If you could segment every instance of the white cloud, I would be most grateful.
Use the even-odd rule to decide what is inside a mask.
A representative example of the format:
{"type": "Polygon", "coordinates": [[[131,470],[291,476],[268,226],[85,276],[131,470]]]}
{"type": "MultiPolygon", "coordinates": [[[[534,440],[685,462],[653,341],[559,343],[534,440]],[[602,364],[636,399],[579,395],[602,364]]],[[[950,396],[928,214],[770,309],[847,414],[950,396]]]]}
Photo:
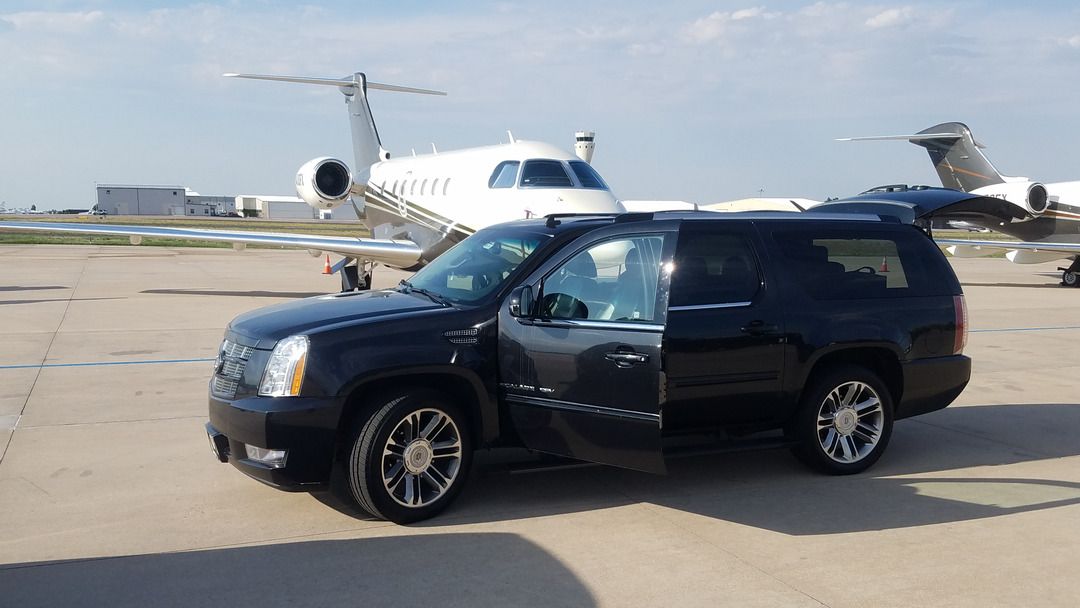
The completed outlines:
{"type": "Polygon", "coordinates": [[[104,16],[104,12],[95,10],[84,12],[61,12],[27,11],[0,15],[0,20],[9,23],[17,30],[69,33],[80,32],[101,22],[104,16]]]}
{"type": "Polygon", "coordinates": [[[705,17],[700,18],[685,27],[683,31],[685,38],[694,43],[706,43],[723,38],[728,34],[733,24],[754,19],[770,20],[780,16],[780,12],[769,12],[762,6],[736,10],[732,12],[716,11],[705,17]]]}
{"type": "Polygon", "coordinates": [[[1069,47],[1074,48],[1080,48],[1080,35],[1075,35],[1066,39],[1062,40],[1062,44],[1069,47]]]}
{"type": "Polygon", "coordinates": [[[914,17],[914,10],[910,7],[906,7],[891,8],[878,13],[865,21],[865,25],[872,29],[884,28],[901,26],[911,22],[914,17]]]}

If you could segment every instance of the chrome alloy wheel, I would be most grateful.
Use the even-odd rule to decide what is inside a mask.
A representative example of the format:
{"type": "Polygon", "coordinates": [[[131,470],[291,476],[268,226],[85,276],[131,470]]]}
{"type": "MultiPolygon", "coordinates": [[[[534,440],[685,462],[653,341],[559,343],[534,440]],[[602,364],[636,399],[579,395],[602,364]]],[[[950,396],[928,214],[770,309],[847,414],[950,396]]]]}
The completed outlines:
{"type": "Polygon", "coordinates": [[[382,481],[387,492],[398,504],[412,508],[424,507],[440,499],[453,484],[458,475],[462,460],[462,444],[460,431],[450,416],[438,409],[424,408],[410,413],[395,426],[384,447],[381,461],[382,481]]]}
{"type": "Polygon", "coordinates": [[[826,455],[836,462],[848,464],[860,461],[872,452],[880,440],[885,423],[884,409],[877,393],[867,383],[853,381],[842,384],[833,389],[822,402],[817,415],[817,435],[820,446],[826,455]]]}

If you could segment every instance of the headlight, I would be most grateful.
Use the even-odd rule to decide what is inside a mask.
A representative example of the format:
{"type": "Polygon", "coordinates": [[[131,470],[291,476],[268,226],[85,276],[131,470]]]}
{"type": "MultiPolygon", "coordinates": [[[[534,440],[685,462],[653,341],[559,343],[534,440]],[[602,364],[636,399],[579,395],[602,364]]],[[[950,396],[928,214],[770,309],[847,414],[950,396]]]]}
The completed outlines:
{"type": "Polygon", "coordinates": [[[299,395],[303,380],[309,342],[306,336],[292,336],[278,342],[271,355],[263,375],[258,394],[262,396],[278,397],[299,395]]]}

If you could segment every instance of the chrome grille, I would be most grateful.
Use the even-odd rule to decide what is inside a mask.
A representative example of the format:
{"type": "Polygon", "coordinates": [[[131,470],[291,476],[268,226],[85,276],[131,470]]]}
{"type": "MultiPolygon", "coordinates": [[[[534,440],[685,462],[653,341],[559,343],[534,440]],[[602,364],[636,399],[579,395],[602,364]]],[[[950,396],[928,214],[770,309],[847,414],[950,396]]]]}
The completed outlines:
{"type": "Polygon", "coordinates": [[[215,368],[214,376],[211,383],[211,390],[214,395],[230,399],[235,397],[239,382],[242,378],[248,360],[254,352],[254,348],[238,344],[226,338],[221,346],[215,368]]]}

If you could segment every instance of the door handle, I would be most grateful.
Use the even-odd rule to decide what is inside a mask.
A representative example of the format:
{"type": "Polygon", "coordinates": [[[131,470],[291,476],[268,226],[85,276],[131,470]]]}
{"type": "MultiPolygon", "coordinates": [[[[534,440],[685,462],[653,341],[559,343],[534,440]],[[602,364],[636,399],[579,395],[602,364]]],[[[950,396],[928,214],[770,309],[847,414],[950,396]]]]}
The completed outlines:
{"type": "Polygon", "coordinates": [[[752,335],[766,335],[779,333],[779,328],[777,325],[767,324],[759,320],[751,321],[748,325],[739,328],[744,333],[752,335]]]}
{"type": "Polygon", "coordinates": [[[638,365],[644,365],[650,359],[648,354],[632,352],[618,351],[613,352],[609,352],[604,355],[605,359],[612,361],[620,368],[627,368],[638,365]]]}

